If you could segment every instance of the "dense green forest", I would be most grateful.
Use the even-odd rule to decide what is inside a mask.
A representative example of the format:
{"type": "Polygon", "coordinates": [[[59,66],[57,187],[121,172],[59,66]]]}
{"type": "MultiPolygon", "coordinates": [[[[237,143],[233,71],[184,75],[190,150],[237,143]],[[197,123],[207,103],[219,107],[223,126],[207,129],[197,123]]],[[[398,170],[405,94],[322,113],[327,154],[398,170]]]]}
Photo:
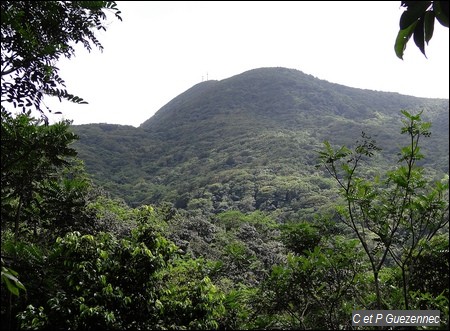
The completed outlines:
{"type": "MultiPolygon", "coordinates": [[[[236,77],[245,80],[250,75],[250,82],[236,87],[244,101],[235,104],[241,116],[254,117],[245,121],[214,99],[223,96],[215,81],[202,84],[177,97],[140,128],[101,124],[72,127],[69,122],[46,125],[26,114],[15,117],[2,111],[2,255],[5,266],[13,271],[5,284],[12,292],[2,291],[2,319],[8,328],[143,329],[268,329],[279,328],[324,329],[351,328],[351,311],[357,309],[439,309],[443,315],[442,329],[448,326],[448,246],[448,146],[448,112],[442,108],[449,100],[430,100],[347,88],[324,82],[291,70],[278,68],[256,70],[236,77]],[[352,113],[346,117],[324,106],[299,114],[297,121],[283,120],[282,107],[272,103],[270,110],[247,101],[245,86],[254,86],[260,79],[272,92],[274,72],[281,82],[290,76],[330,87],[324,95],[332,95],[333,87],[355,93],[354,101],[359,92],[374,97],[397,98],[421,105],[422,114],[396,111],[385,123],[368,115],[365,121],[352,113]],[[174,187],[174,193],[155,197],[152,191],[140,191],[154,201],[132,206],[124,199],[134,191],[107,190],[86,171],[79,155],[96,155],[95,161],[84,159],[92,164],[92,173],[106,180],[119,175],[118,184],[152,169],[145,177],[153,183],[158,176],[160,189],[174,187]],[[353,127],[354,142],[342,133],[325,144],[318,142],[333,132],[353,127]],[[206,95],[211,108],[204,110],[206,125],[196,114],[206,95]],[[424,115],[439,120],[437,127],[421,119],[424,115]],[[383,144],[375,142],[368,134],[374,132],[383,144]],[[191,108],[180,108],[193,100],[198,100],[191,108]],[[397,124],[396,132],[389,130],[388,122],[397,124]],[[203,196],[196,196],[198,188],[203,188],[203,196]],[[146,154],[155,159],[138,159],[146,154]],[[218,108],[230,113],[224,117],[218,108]],[[217,116],[223,121],[215,127],[217,116]],[[444,138],[439,144],[435,134],[444,138]],[[436,156],[431,161],[425,153],[436,156]]],[[[342,103],[341,112],[346,113],[348,108],[342,103]]],[[[273,100],[285,100],[273,93],[273,100]]],[[[226,100],[240,99],[230,95],[226,100]]]]}
{"type": "Polygon", "coordinates": [[[405,111],[405,123],[398,131],[410,137],[411,145],[402,148],[397,163],[382,175],[372,174],[370,160],[380,149],[366,135],[352,148],[334,148],[327,142],[317,156],[318,163],[333,185],[342,188],[333,202],[335,213],[328,209],[318,210],[313,217],[306,219],[294,217],[280,222],[277,210],[248,212],[230,210],[214,213],[203,213],[177,208],[170,202],[131,208],[122,200],[111,196],[92,182],[70,144],[76,139],[68,122],[46,126],[24,114],[14,118],[2,111],[2,160],[12,160],[2,163],[2,276],[2,325],[10,329],[335,329],[351,329],[351,311],[357,309],[436,309],[442,312],[441,329],[448,328],[448,175],[434,182],[417,162],[422,159],[419,142],[430,135],[430,124],[405,111]]]}
{"type": "Polygon", "coordinates": [[[355,310],[440,310],[441,325],[417,329],[449,329],[449,246],[448,207],[449,101],[356,89],[326,82],[285,67],[255,69],[222,81],[205,81],[176,97],[138,128],[106,124],[74,126],[68,120],[49,125],[42,101],[45,93],[81,104],[84,100],[67,92],[54,63],[60,56],[72,57],[71,41],[102,47],[90,29],[104,30],[105,9],[120,17],[115,2],[2,1],[1,200],[1,330],[147,330],[376,329],[352,326],[351,314],[355,310]],[[39,110],[41,116],[32,116],[30,108],[39,110]]]}

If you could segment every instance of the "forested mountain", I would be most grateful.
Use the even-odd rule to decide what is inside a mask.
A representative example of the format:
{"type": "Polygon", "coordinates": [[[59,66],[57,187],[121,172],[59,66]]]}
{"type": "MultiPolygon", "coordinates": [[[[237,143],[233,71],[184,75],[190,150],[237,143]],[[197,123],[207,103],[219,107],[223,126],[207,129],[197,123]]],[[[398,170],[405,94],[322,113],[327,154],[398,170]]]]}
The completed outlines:
{"type": "Polygon", "coordinates": [[[47,125],[25,113],[15,117],[2,109],[2,329],[75,329],[80,330],[165,329],[230,329],[243,330],[280,329],[353,329],[351,315],[354,309],[437,310],[441,312],[441,329],[448,329],[448,174],[448,100],[427,99],[350,88],[322,81],[294,70],[269,68],[250,71],[228,79],[201,83],[172,100],[138,128],[105,124],[71,126],[69,121],[47,125]],[[74,149],[86,163],[85,169],[74,149]]]}
{"type": "MultiPolygon", "coordinates": [[[[280,68],[255,69],[221,81],[207,81],[197,85],[172,100],[138,128],[104,124],[73,126],[69,120],[48,124],[43,96],[52,96],[82,104],[83,99],[68,92],[55,64],[61,56],[74,56],[73,43],[81,43],[89,52],[92,46],[103,49],[92,30],[106,30],[111,14],[122,20],[115,1],[2,1],[1,198],[1,330],[347,330],[373,328],[369,325],[355,326],[354,310],[429,311],[436,323],[418,328],[449,330],[448,153],[449,112],[448,100],[428,99],[350,88],[325,82],[295,70],[280,68]]],[[[436,17],[441,23],[449,17],[440,1],[433,7],[419,2],[418,7],[432,9],[425,32],[436,17]]],[[[421,26],[407,11],[400,22],[415,25],[414,40],[419,48],[421,26]]],[[[410,25],[399,32],[398,45],[405,46],[404,33],[411,33],[410,25]]],[[[389,327],[396,330],[410,327],[396,322],[389,327]]]]}
{"type": "Polygon", "coordinates": [[[224,80],[199,83],[173,99],[138,128],[107,124],[94,124],[73,126],[73,131],[81,137],[75,145],[80,157],[85,161],[87,170],[96,182],[134,207],[144,204],[156,204],[167,200],[178,208],[215,212],[236,209],[246,212],[255,210],[276,211],[281,215],[299,214],[307,218],[320,208],[325,208],[332,203],[336,187],[323,173],[315,168],[319,151],[325,140],[337,145],[354,145],[363,132],[375,139],[382,151],[375,158],[376,166],[383,167],[387,159],[394,160],[400,147],[407,143],[399,133],[402,117],[400,110],[405,109],[413,113],[423,111],[422,118],[432,123],[431,136],[424,143],[422,152],[427,156],[424,162],[438,173],[448,172],[449,130],[449,101],[445,99],[430,99],[347,87],[321,80],[297,70],[282,68],[261,68],[248,71],[224,80]]]}

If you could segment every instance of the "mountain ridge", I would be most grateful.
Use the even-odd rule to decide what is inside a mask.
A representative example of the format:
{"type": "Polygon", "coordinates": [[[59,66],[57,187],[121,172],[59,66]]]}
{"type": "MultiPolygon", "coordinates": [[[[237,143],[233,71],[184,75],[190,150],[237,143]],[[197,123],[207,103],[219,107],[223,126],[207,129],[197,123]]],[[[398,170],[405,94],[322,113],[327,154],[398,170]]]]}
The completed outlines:
{"type": "MultiPolygon", "coordinates": [[[[449,99],[429,98],[418,97],[400,94],[396,92],[389,92],[377,91],[366,89],[355,88],[329,82],[304,73],[296,69],[290,69],[279,67],[267,67],[263,68],[253,69],[220,81],[215,80],[198,83],[173,99],[160,109],[151,117],[138,126],[145,129],[151,127],[154,121],[158,119],[171,108],[176,105],[177,106],[187,98],[192,102],[210,92],[217,94],[218,89],[221,95],[228,93],[239,94],[233,87],[238,82],[243,83],[259,81],[273,82],[270,86],[263,86],[267,89],[268,87],[273,88],[281,87],[278,98],[285,97],[290,97],[293,88],[297,90],[303,88],[308,88],[302,93],[316,93],[320,90],[326,93],[331,90],[337,90],[342,94],[348,96],[355,97],[354,91],[358,91],[359,95],[364,94],[364,101],[368,100],[376,106],[380,106],[379,103],[380,98],[373,98],[373,93],[384,94],[394,98],[395,103],[391,108],[399,109],[397,104],[403,104],[405,99],[415,98],[417,101],[432,100],[447,100],[449,99]],[[279,86],[273,83],[281,78],[283,80],[279,86]],[[307,80],[307,84],[300,83],[307,80]]],[[[244,93],[247,98],[249,93],[249,88],[253,88],[250,93],[255,93],[254,88],[258,88],[261,86],[248,86],[244,93]]],[[[330,111],[330,104],[325,104],[320,104],[326,111],[330,111]]],[[[231,104],[227,106],[232,108],[236,106],[231,104]]],[[[307,105],[311,109],[312,105],[307,105]]],[[[312,107],[317,108],[317,104],[312,107]]],[[[200,101],[204,102],[204,98],[200,101]]],[[[323,102],[323,99],[318,100],[323,102]]]]}

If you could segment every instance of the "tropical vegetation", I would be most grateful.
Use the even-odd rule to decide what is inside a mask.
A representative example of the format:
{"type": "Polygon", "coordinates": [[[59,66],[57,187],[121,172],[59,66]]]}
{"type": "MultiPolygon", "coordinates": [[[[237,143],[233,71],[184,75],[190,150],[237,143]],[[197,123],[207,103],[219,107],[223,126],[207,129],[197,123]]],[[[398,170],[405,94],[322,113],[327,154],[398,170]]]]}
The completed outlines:
{"type": "Polygon", "coordinates": [[[103,1],[37,2],[3,1],[2,10],[1,203],[1,330],[76,330],[353,329],[351,315],[353,310],[370,309],[440,310],[442,319],[437,329],[448,329],[449,268],[448,183],[448,100],[418,98],[353,89],[325,82],[284,67],[253,70],[220,82],[206,81],[178,96],[139,128],[102,124],[74,127],[70,121],[48,124],[42,98],[55,95],[76,102],[85,102],[67,91],[54,63],[60,56],[72,56],[71,42],[79,41],[89,50],[91,42],[102,48],[92,31],[102,29],[108,12],[121,19],[115,2],[103,1]]]}

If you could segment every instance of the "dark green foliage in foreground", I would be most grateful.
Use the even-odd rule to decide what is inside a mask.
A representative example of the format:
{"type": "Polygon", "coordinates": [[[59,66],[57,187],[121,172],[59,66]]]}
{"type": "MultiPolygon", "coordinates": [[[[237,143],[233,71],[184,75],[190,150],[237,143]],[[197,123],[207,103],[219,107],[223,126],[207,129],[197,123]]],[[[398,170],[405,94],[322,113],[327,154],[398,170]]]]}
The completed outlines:
{"type": "Polygon", "coordinates": [[[433,36],[435,22],[436,20],[443,26],[449,28],[449,1],[401,1],[401,6],[406,9],[401,16],[400,21],[400,29],[397,36],[394,47],[397,57],[403,60],[403,55],[407,44],[412,36],[415,44],[426,57],[425,45],[429,43],[433,36]]]}
{"type": "Polygon", "coordinates": [[[43,102],[45,96],[53,96],[77,103],[87,103],[81,98],[70,94],[66,89],[64,80],[59,76],[59,68],[55,66],[56,61],[62,57],[71,58],[75,52],[73,44],[80,43],[90,52],[93,48],[104,49],[95,34],[96,30],[106,30],[107,11],[114,13],[116,18],[121,20],[120,13],[114,1],[1,1],[1,61],[2,65],[1,80],[2,110],[8,102],[10,112],[12,107],[21,109],[24,113],[30,110],[36,110],[40,112],[43,119],[47,121],[46,111],[52,112],[43,102]]]}
{"type": "MultiPolygon", "coordinates": [[[[52,217],[51,213],[66,212],[71,215],[77,215],[75,208],[79,204],[77,195],[81,194],[86,183],[83,179],[60,174],[60,169],[69,165],[68,158],[76,155],[76,151],[69,146],[77,137],[68,130],[69,123],[64,122],[49,126],[42,125],[42,121],[31,118],[28,114],[23,114],[13,117],[6,111],[2,111],[1,142],[1,183],[2,203],[1,207],[2,225],[2,231],[6,227],[13,227],[16,240],[23,235],[28,235],[23,231],[22,224],[27,223],[29,229],[35,228],[34,234],[37,238],[37,226],[41,230],[48,227],[39,222],[49,223],[52,217]],[[38,213],[46,213],[41,218],[38,213]]],[[[53,229],[52,233],[40,234],[41,238],[52,234],[55,239],[58,233],[52,224],[53,229]]],[[[64,227],[60,223],[57,227],[64,227]]]]}
{"type": "Polygon", "coordinates": [[[56,328],[95,329],[156,329],[176,328],[205,329],[218,328],[218,318],[223,312],[223,295],[210,280],[209,273],[200,260],[184,259],[177,254],[178,248],[160,233],[166,228],[164,221],[159,221],[152,208],[144,206],[133,210],[115,200],[111,200],[91,186],[81,164],[70,158],[70,144],[75,137],[64,123],[41,127],[38,121],[24,114],[12,119],[5,111],[2,115],[2,159],[8,160],[2,163],[2,293],[1,299],[2,329],[56,328]],[[24,199],[18,183],[21,178],[28,184],[28,199],[24,199]]]}
{"type": "Polygon", "coordinates": [[[223,313],[224,309],[221,303],[223,296],[211,282],[201,263],[193,260],[182,260],[177,258],[176,246],[162,236],[152,226],[151,210],[146,211],[144,207],[139,216],[141,224],[134,230],[131,237],[119,240],[110,234],[82,235],[76,232],[69,233],[64,237],[58,239],[53,247],[48,263],[53,272],[53,287],[35,305],[27,305],[26,310],[18,315],[22,329],[36,326],[66,329],[70,328],[87,330],[108,329],[171,329],[185,327],[192,329],[206,329],[217,328],[216,318],[223,313]]]}
{"type": "Polygon", "coordinates": [[[403,309],[410,310],[409,282],[410,274],[427,244],[442,229],[448,226],[448,175],[432,184],[427,182],[423,169],[416,164],[424,157],[421,151],[422,139],[429,137],[431,124],[422,121],[421,114],[412,115],[405,111],[401,111],[405,118],[401,133],[407,135],[407,145],[401,149],[398,166],[384,176],[367,179],[360,175],[360,168],[364,166],[364,162],[379,150],[372,139],[364,134],[353,150],[344,146],[334,150],[327,141],[324,149],[320,154],[321,164],[339,185],[346,203],[338,208],[340,220],[350,228],[361,243],[372,269],[377,297],[377,309],[383,309],[382,297],[379,287],[379,272],[386,266],[389,256],[400,269],[402,274],[403,300],[403,309]]]}
{"type": "Polygon", "coordinates": [[[364,274],[365,266],[362,262],[361,251],[357,248],[358,242],[341,236],[337,236],[333,238],[326,238],[327,242],[313,248],[300,256],[289,254],[285,265],[281,265],[273,268],[270,276],[260,290],[255,299],[259,298],[257,306],[261,306],[259,315],[255,321],[256,327],[283,329],[307,329],[312,326],[316,329],[324,329],[333,330],[351,327],[349,317],[353,308],[362,304],[364,294],[367,289],[366,279],[364,274]]]}

